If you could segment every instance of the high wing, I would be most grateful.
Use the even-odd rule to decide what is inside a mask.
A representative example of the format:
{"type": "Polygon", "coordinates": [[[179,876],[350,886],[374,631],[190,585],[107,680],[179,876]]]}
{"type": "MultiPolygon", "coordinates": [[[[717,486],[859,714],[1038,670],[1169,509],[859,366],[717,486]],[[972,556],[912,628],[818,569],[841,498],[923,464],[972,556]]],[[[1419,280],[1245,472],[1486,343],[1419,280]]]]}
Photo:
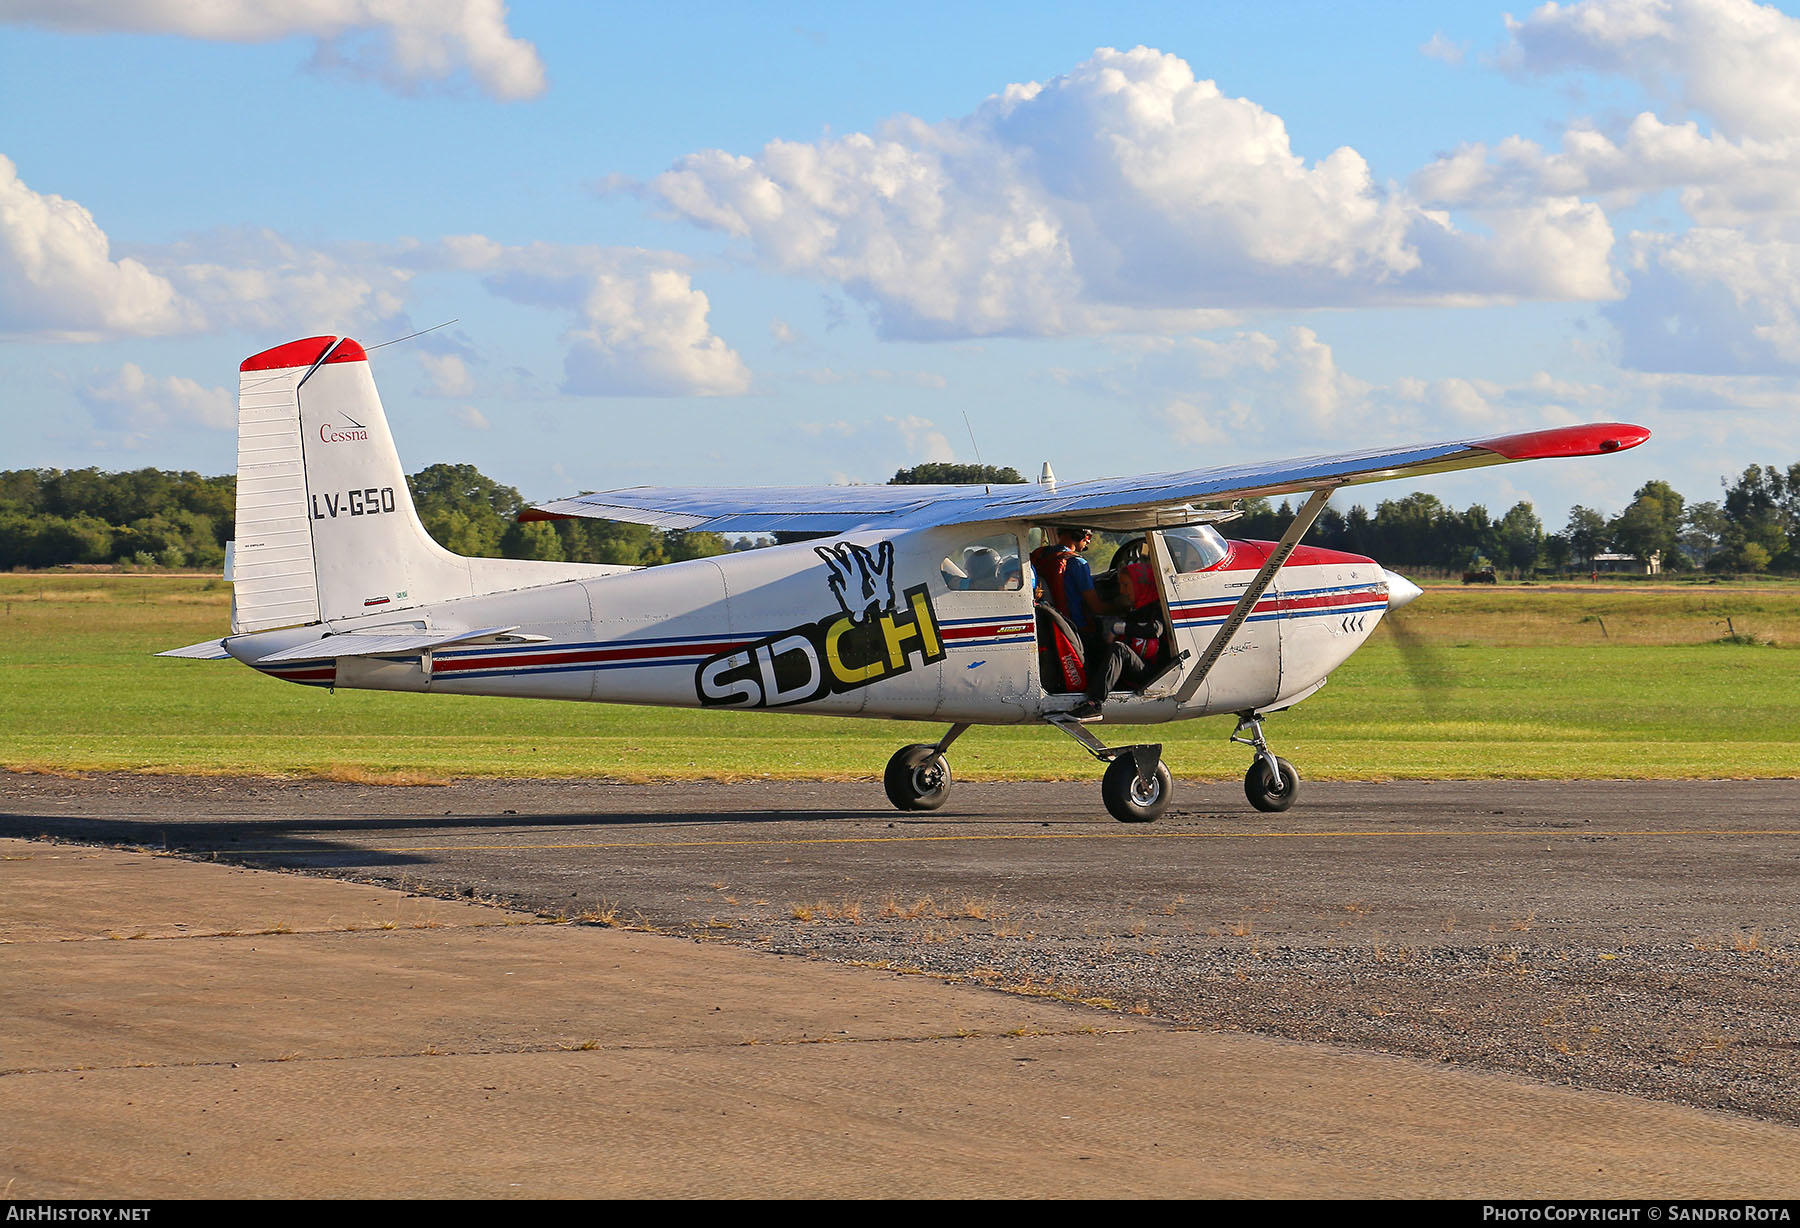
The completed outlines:
{"type": "Polygon", "coordinates": [[[520,521],[594,517],[671,529],[742,532],[802,531],[838,533],[859,529],[913,528],[997,520],[1075,521],[1096,527],[1127,531],[1210,519],[1208,510],[1238,499],[1315,491],[1531,459],[1599,455],[1636,447],[1650,436],[1647,428],[1623,423],[1598,423],[1500,436],[1306,458],[1051,485],[857,486],[714,488],[636,487],[587,494],[534,506],[520,515],[520,521]]]}
{"type": "MultiPolygon", "coordinates": [[[[519,521],[577,518],[593,518],[643,524],[666,530],[704,530],[718,532],[842,532],[862,526],[921,523],[914,519],[947,500],[987,499],[983,488],[963,485],[844,485],[809,487],[639,487],[591,493],[536,506],[520,513],[519,521]]],[[[1027,485],[1000,485],[997,490],[1029,491],[1037,488],[1027,485]]]]}

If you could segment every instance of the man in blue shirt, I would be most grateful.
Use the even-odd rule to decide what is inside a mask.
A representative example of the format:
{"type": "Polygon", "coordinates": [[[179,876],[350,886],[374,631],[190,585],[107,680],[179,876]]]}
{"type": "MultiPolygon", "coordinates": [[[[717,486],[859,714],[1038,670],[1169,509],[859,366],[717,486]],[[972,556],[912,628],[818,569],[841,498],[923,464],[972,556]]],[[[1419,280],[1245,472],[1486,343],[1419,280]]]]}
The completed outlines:
{"type": "Polygon", "coordinates": [[[1057,543],[1053,546],[1047,544],[1032,553],[1032,562],[1037,574],[1037,588],[1085,639],[1093,627],[1095,618],[1104,612],[1088,563],[1082,556],[1094,537],[1091,529],[1060,525],[1057,529],[1057,543]],[[1061,579],[1060,591],[1056,591],[1056,578],[1059,572],[1061,579]]]}

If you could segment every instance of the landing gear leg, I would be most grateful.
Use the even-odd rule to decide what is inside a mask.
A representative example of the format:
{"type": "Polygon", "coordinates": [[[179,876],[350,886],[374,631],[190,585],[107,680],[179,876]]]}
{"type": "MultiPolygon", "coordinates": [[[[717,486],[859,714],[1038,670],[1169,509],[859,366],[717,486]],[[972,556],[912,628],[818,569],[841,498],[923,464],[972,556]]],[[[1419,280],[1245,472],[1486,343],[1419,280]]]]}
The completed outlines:
{"type": "Polygon", "coordinates": [[[1265,741],[1261,726],[1262,717],[1253,712],[1240,713],[1238,724],[1230,739],[1234,743],[1251,747],[1257,752],[1245,776],[1245,792],[1250,804],[1259,811],[1273,813],[1286,811],[1297,797],[1299,778],[1291,763],[1274,755],[1265,741]],[[1249,737],[1241,736],[1247,728],[1251,732],[1249,737]]]}
{"type": "Polygon", "coordinates": [[[966,723],[952,726],[943,738],[933,744],[915,744],[903,747],[894,754],[884,771],[884,789],[891,803],[898,809],[905,811],[928,811],[938,809],[947,798],[953,779],[945,751],[969,727],[966,723]]]}
{"type": "Polygon", "coordinates": [[[1166,765],[1161,760],[1162,745],[1158,744],[1117,747],[1107,747],[1085,729],[1079,719],[1066,714],[1056,714],[1044,719],[1077,741],[1097,759],[1108,764],[1102,783],[1102,797],[1108,810],[1117,821],[1133,823],[1155,821],[1167,807],[1172,790],[1172,778],[1166,765]]]}

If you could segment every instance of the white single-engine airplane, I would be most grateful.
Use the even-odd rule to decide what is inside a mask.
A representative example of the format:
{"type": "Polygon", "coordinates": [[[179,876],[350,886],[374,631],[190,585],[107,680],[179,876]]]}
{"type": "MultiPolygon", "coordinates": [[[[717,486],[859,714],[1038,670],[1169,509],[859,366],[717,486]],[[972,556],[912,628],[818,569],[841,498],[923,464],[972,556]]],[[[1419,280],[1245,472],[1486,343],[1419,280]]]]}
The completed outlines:
{"type": "Polygon", "coordinates": [[[581,495],[528,510],[520,519],[591,517],[679,530],[805,533],[811,540],[649,568],[459,557],[436,545],[418,521],[363,347],[352,339],[323,336],[275,347],[242,363],[235,539],[226,568],[234,589],[230,636],[160,655],[238,660],[270,676],[317,686],[726,708],[949,722],[942,738],[901,748],[885,768],[886,794],[900,810],[935,810],[952,787],[946,751],[969,726],[1048,722],[1108,764],[1101,787],[1107,809],[1122,822],[1152,821],[1167,807],[1172,785],[1158,745],[1104,746],[1091,725],[1147,725],[1225,713],[1239,717],[1231,740],[1254,748],[1245,793],[1258,810],[1284,811],[1297,795],[1298,775],[1265,744],[1261,718],[1309,697],[1417,587],[1364,556],[1297,545],[1338,487],[1530,459],[1597,455],[1634,447],[1650,435],[1641,426],[1607,423],[1326,457],[1060,484],[774,488],[632,488],[581,495]],[[1082,639],[1034,596],[1027,556],[1034,528],[1075,524],[1135,536],[1097,579],[1101,591],[1130,560],[1147,562],[1163,634],[1135,689],[1109,695],[1097,716],[1083,714],[1082,639]],[[1278,543],[1224,540],[1215,529],[1244,497],[1309,495],[1278,543]]]}

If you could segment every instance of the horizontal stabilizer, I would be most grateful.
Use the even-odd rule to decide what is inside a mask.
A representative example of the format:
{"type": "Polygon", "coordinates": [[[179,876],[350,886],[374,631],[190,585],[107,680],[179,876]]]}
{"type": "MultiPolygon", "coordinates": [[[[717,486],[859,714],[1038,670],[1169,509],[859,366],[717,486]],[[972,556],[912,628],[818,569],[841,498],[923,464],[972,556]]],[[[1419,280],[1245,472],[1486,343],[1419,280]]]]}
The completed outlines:
{"type": "MultiPolygon", "coordinates": [[[[443,631],[387,632],[370,631],[333,634],[263,656],[254,663],[258,666],[284,662],[346,657],[360,657],[411,654],[438,647],[502,636],[517,629],[516,625],[458,632],[443,631]]],[[[532,634],[514,637],[521,642],[537,642],[549,638],[532,634]]]]}
{"type": "Polygon", "coordinates": [[[222,639],[214,639],[180,648],[168,650],[153,654],[162,657],[207,660],[229,659],[230,655],[224,647],[222,639]]]}

